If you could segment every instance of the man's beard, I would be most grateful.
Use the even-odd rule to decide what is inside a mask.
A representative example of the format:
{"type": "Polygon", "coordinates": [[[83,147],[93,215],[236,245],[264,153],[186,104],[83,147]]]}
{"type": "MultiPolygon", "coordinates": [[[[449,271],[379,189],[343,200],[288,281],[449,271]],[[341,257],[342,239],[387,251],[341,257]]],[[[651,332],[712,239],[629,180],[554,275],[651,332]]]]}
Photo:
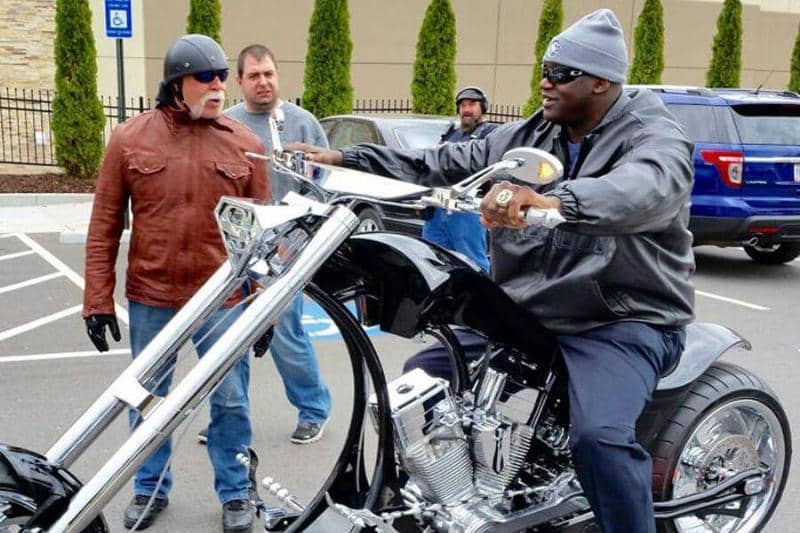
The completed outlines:
{"type": "Polygon", "coordinates": [[[218,99],[222,102],[224,102],[225,96],[225,90],[220,90],[218,91],[210,91],[204,95],[198,102],[191,106],[187,106],[189,110],[191,118],[195,120],[201,118],[206,104],[210,99],[218,99]]]}
{"type": "Polygon", "coordinates": [[[469,132],[473,130],[477,126],[478,122],[477,118],[472,116],[467,117],[460,117],[460,128],[462,131],[469,132]]]}

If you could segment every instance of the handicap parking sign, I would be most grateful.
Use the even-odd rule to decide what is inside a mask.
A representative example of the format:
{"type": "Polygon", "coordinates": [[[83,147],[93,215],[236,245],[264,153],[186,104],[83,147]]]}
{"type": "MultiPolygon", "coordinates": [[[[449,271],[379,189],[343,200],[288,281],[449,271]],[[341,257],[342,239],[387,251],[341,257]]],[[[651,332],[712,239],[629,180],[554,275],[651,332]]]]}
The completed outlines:
{"type": "Polygon", "coordinates": [[[105,14],[106,36],[112,38],[132,38],[131,9],[130,0],[105,0],[105,14]]]}

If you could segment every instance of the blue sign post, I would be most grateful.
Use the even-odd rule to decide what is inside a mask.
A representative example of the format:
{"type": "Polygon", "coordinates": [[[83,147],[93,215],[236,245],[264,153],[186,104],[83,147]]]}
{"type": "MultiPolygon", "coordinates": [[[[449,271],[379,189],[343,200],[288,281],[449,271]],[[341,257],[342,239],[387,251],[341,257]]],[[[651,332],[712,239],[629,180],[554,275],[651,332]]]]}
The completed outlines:
{"type": "Polygon", "coordinates": [[[124,66],[123,61],[123,39],[132,38],[132,28],[131,5],[130,0],[105,0],[105,24],[107,37],[116,39],[116,53],[118,76],[118,122],[122,122],[126,119],[124,66]]]}

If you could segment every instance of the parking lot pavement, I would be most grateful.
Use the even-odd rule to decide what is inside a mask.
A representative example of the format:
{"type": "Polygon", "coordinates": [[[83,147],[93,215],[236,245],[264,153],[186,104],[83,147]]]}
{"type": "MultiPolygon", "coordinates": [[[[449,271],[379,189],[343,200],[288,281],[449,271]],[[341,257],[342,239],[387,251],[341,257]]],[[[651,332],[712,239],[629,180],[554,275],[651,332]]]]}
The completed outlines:
{"type": "MultiPolygon", "coordinates": [[[[123,330],[123,343],[113,344],[114,354],[98,356],[88,341],[80,315],[83,245],[61,244],[59,234],[0,235],[0,406],[0,440],[43,452],[128,364],[127,331],[123,330]]],[[[753,351],[733,350],[723,357],[756,372],[778,393],[794,429],[793,448],[800,447],[800,336],[796,309],[800,296],[800,260],[777,267],[757,266],[740,250],[705,247],[696,249],[697,320],[721,323],[745,336],[753,345],[753,351]]],[[[313,335],[322,373],[333,394],[333,413],[322,440],[309,446],[290,445],[288,437],[296,422],[294,409],[286,401],[281,380],[268,358],[251,361],[251,411],[253,422],[253,445],[262,458],[258,477],[274,476],[305,502],[312,497],[338,456],[347,428],[352,401],[352,378],[344,348],[323,317],[309,305],[305,309],[306,323],[313,335]]],[[[213,492],[213,481],[205,449],[194,442],[195,433],[209,420],[206,407],[184,425],[175,457],[176,484],[168,510],[151,530],[155,533],[179,531],[219,531],[220,507],[213,492]]],[[[77,475],[86,481],[128,434],[124,420],[117,421],[73,468],[77,475]]],[[[793,503],[800,500],[800,470],[794,465],[781,505],[765,531],[771,533],[794,531],[800,518],[800,510],[793,503]]],[[[422,347],[417,342],[388,335],[373,336],[389,379],[398,375],[404,359],[422,347]]],[[[121,514],[131,495],[128,486],[117,495],[105,511],[112,531],[121,531],[121,514]]],[[[124,272],[127,249],[123,244],[116,271],[124,272]]],[[[184,359],[176,374],[183,376],[195,358],[184,359]]],[[[117,286],[115,301],[125,303],[123,288],[117,286]]],[[[375,444],[371,430],[367,429],[367,442],[375,444]]]]}
{"type": "MultiPolygon", "coordinates": [[[[83,323],[80,317],[84,282],[82,275],[83,245],[64,245],[60,236],[56,240],[56,234],[41,234],[31,235],[16,233],[0,235],[0,359],[4,362],[98,356],[83,331],[83,323]],[[49,248],[57,250],[55,255],[49,248]],[[57,254],[67,256],[62,259],[57,254]]],[[[317,304],[308,300],[304,308],[303,323],[313,339],[333,339],[339,337],[339,332],[317,304]]],[[[122,288],[117,286],[116,311],[121,328],[127,327],[128,320],[122,288]]],[[[111,344],[111,350],[103,355],[130,353],[124,334],[122,344],[111,344]]],[[[127,248],[122,244],[118,272],[123,272],[127,248]]],[[[381,334],[376,328],[370,328],[369,334],[381,334]]]]}
{"type": "MultiPolygon", "coordinates": [[[[80,316],[84,283],[80,270],[58,257],[40,243],[53,244],[53,238],[16,233],[1,235],[0,241],[0,359],[8,362],[26,359],[52,359],[93,356],[91,346],[82,330],[83,322],[80,316]]],[[[122,326],[127,325],[127,311],[117,304],[117,314],[122,326]]],[[[115,346],[106,356],[130,352],[125,344],[115,346]]]]}

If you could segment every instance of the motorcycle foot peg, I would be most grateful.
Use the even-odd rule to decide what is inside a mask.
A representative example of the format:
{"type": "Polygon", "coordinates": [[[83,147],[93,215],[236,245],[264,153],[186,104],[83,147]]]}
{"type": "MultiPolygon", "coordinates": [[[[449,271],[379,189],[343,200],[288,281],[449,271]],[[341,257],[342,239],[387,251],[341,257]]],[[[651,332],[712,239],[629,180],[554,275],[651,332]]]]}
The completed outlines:
{"type": "Polygon", "coordinates": [[[283,487],[270,476],[263,478],[262,485],[266,490],[293,512],[298,512],[302,513],[305,509],[305,507],[295,495],[290,492],[287,488],[283,487]]]}
{"type": "Polygon", "coordinates": [[[266,508],[262,515],[264,527],[264,531],[284,531],[292,525],[300,515],[300,513],[291,513],[282,508],[266,508]]]}

